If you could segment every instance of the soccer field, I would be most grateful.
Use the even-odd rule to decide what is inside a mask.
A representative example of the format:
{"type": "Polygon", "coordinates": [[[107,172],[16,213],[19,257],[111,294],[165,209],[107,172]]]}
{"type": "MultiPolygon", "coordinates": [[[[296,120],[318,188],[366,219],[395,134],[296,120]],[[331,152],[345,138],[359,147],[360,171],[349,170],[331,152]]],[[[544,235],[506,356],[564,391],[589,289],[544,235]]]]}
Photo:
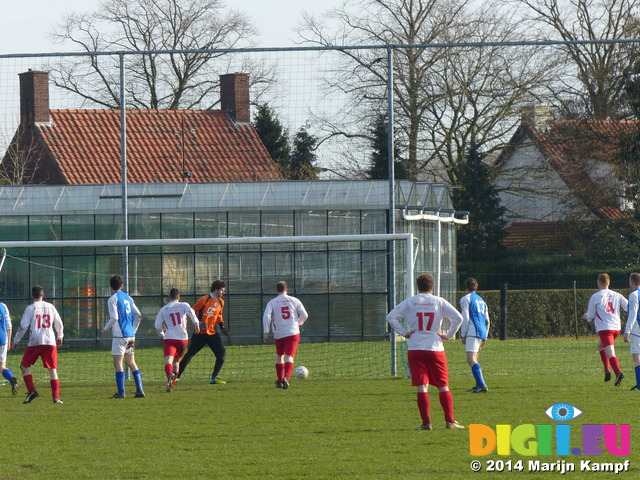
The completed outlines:
{"type": "MultiPolygon", "coordinates": [[[[270,479],[347,479],[504,478],[508,477],[551,478],[559,472],[527,472],[529,459],[551,464],[562,461],[580,466],[581,460],[590,460],[592,464],[630,462],[630,470],[615,476],[629,479],[640,476],[638,404],[640,392],[628,390],[635,382],[628,346],[619,342],[617,352],[627,376],[619,388],[604,382],[594,340],[518,340],[489,342],[480,358],[490,391],[486,394],[465,393],[473,383],[460,342],[446,343],[457,420],[466,426],[472,423],[489,425],[556,424],[543,413],[550,405],[565,401],[585,412],[572,422],[571,447],[581,446],[582,424],[630,424],[631,455],[619,458],[606,452],[601,456],[522,456],[514,452],[509,456],[472,457],[469,452],[469,430],[445,430],[436,389],[430,388],[434,431],[415,431],[420,421],[415,401],[415,389],[405,377],[337,378],[314,378],[314,364],[306,364],[312,375],[306,380],[292,379],[290,390],[275,389],[272,380],[233,380],[225,385],[212,385],[200,380],[182,380],[173,393],[165,393],[162,381],[147,381],[145,399],[110,400],[114,382],[65,382],[60,386],[64,405],[52,405],[47,382],[37,381],[41,396],[28,405],[22,405],[24,386],[17,397],[11,396],[9,387],[0,387],[4,460],[0,473],[0,479],[117,479],[163,478],[270,479]],[[524,471],[486,472],[489,461],[524,461],[524,471]],[[470,467],[472,460],[480,460],[484,470],[475,474],[470,467]]],[[[568,472],[563,478],[612,478],[613,472],[568,472]]]]}

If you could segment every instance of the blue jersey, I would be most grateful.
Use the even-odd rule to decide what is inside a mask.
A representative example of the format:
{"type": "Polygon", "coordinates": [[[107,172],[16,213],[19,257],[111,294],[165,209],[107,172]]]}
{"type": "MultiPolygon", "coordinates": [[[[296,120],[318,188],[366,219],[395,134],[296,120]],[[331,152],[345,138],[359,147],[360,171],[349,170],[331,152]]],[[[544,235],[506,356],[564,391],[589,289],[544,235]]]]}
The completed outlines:
{"type": "Polygon", "coordinates": [[[7,308],[5,304],[0,302],[0,346],[3,346],[7,344],[8,332],[10,332],[12,329],[10,316],[7,308]]]}
{"type": "Polygon", "coordinates": [[[461,298],[460,303],[463,322],[460,333],[462,338],[469,336],[479,338],[483,340],[487,339],[489,324],[489,317],[487,305],[483,299],[475,292],[471,292],[461,298]]]}
{"type": "Polygon", "coordinates": [[[121,291],[117,291],[109,298],[108,305],[110,319],[104,329],[106,330],[112,326],[114,337],[135,337],[135,333],[139,322],[140,313],[133,300],[129,295],[121,291]]]}

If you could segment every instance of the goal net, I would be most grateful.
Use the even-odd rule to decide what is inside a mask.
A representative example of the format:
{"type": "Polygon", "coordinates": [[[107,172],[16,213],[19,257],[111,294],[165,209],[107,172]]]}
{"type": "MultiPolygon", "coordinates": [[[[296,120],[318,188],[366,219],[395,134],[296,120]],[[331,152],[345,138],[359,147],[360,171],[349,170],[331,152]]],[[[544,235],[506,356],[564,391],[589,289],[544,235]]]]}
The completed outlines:
{"type": "MultiPolygon", "coordinates": [[[[113,380],[110,333],[104,338],[101,331],[108,320],[107,302],[112,293],[108,278],[117,273],[125,278],[125,290],[134,300],[144,316],[136,337],[136,360],[147,381],[164,380],[162,342],[154,328],[155,316],[164,303],[171,287],[180,288],[181,300],[193,305],[198,298],[209,293],[212,280],[221,279],[228,285],[223,316],[231,334],[223,339],[227,350],[226,361],[220,375],[223,379],[274,378],[275,351],[272,336],[267,345],[262,343],[262,317],[265,306],[276,294],[275,288],[277,281],[286,280],[291,295],[302,300],[310,319],[301,327],[301,340],[294,363],[306,366],[313,377],[386,376],[402,370],[395,348],[395,336],[388,333],[386,317],[390,304],[413,293],[415,240],[412,234],[391,234],[181,239],[104,240],[0,242],[7,253],[0,275],[2,300],[10,310],[15,335],[24,309],[30,302],[31,286],[38,284],[44,288],[45,299],[55,305],[64,320],[65,341],[59,352],[59,376],[64,381],[100,382],[113,380]]],[[[183,377],[184,381],[209,379],[215,360],[213,353],[205,348],[194,357],[183,377]]],[[[20,351],[9,354],[8,366],[18,372],[21,355],[20,351]]],[[[34,373],[45,378],[47,372],[34,368],[34,373]]]]}

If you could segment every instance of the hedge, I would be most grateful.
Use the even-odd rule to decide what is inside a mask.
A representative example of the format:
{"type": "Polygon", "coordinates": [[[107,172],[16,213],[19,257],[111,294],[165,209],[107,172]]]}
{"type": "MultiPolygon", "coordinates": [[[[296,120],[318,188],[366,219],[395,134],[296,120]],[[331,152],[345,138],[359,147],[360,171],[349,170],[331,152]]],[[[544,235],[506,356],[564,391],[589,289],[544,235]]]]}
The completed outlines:
{"type": "MultiPolygon", "coordinates": [[[[596,291],[592,289],[564,290],[551,289],[547,290],[507,290],[507,338],[571,337],[576,336],[591,336],[595,334],[594,324],[583,320],[582,315],[586,312],[591,295],[596,291]]],[[[501,321],[500,316],[500,291],[492,290],[477,292],[488,304],[491,323],[489,338],[500,338],[501,321]]],[[[621,310],[622,329],[626,321],[626,312],[621,310]]],[[[456,299],[459,307],[459,300],[466,292],[458,292],[456,299]]],[[[620,290],[621,294],[628,296],[629,290],[624,291],[620,290]]]]}

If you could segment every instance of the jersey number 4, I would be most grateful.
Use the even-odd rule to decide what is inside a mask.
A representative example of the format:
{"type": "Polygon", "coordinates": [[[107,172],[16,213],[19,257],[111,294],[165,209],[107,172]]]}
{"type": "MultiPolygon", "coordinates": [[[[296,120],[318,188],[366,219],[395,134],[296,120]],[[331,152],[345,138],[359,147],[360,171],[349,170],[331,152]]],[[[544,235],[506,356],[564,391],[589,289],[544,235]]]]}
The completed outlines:
{"type": "Polygon", "coordinates": [[[433,312],[417,312],[418,326],[418,330],[423,331],[430,331],[434,321],[435,315],[433,312]],[[425,319],[426,321],[426,329],[425,326],[425,319]]]}
{"type": "Polygon", "coordinates": [[[612,302],[607,302],[607,305],[605,311],[608,313],[615,313],[614,307],[612,302]]]}

